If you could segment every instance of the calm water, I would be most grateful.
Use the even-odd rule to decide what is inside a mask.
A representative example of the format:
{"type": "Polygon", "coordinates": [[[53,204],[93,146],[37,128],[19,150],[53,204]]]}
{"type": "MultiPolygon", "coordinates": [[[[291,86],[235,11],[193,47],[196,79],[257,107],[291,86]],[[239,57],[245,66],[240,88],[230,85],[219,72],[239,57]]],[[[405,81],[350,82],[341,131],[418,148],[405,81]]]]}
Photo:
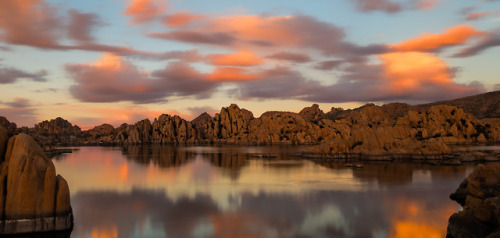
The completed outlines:
{"type": "Polygon", "coordinates": [[[338,162],[312,161],[293,158],[290,154],[301,148],[295,147],[209,147],[132,146],[128,147],[83,147],[73,153],[60,156],[54,162],[58,172],[67,179],[71,190],[71,201],[75,217],[75,227],[70,237],[305,237],[445,237],[448,217],[460,207],[447,197],[472,170],[474,166],[463,166],[455,167],[400,163],[380,164],[365,164],[362,169],[349,168],[338,162]],[[251,156],[265,153],[277,154],[277,158],[267,159],[251,156]]]}

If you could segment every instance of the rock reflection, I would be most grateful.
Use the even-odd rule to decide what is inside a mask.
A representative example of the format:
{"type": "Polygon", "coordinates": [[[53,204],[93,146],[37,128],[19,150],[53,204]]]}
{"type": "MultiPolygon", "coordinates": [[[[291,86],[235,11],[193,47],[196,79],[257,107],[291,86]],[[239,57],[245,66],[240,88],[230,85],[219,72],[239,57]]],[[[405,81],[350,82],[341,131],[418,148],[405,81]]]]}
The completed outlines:
{"type": "Polygon", "coordinates": [[[192,151],[179,149],[175,146],[163,145],[146,146],[140,145],[128,145],[122,147],[122,152],[128,160],[132,161],[139,164],[147,165],[152,164],[156,165],[161,168],[176,167],[187,163],[193,160],[196,154],[192,151]]]}
{"type": "Polygon", "coordinates": [[[216,167],[223,168],[222,174],[228,176],[232,180],[237,180],[239,177],[241,169],[248,164],[249,154],[223,153],[203,153],[202,155],[204,159],[209,160],[210,164],[216,167]]]}
{"type": "Polygon", "coordinates": [[[380,185],[404,185],[413,182],[415,177],[416,172],[423,172],[430,175],[430,179],[452,179],[458,177],[465,177],[468,166],[438,166],[426,164],[412,163],[399,163],[393,162],[389,163],[383,162],[385,163],[364,163],[362,168],[351,168],[347,167],[345,162],[334,161],[330,160],[313,160],[313,162],[327,168],[335,170],[347,169],[352,170],[353,176],[363,181],[376,181],[380,185]]]}

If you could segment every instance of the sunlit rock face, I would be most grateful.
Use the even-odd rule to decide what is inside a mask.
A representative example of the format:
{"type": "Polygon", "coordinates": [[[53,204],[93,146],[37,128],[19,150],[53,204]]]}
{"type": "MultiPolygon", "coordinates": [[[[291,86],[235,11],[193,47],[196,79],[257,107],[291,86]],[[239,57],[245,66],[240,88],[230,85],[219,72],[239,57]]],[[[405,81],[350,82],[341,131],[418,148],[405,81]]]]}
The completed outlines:
{"type": "Polygon", "coordinates": [[[487,165],[480,165],[461,183],[459,187],[454,193],[450,195],[451,199],[456,201],[463,207],[463,211],[453,214],[449,219],[447,231],[447,237],[452,238],[500,237],[500,164],[489,164],[487,165]]]}
{"type": "Polygon", "coordinates": [[[388,114],[383,107],[368,104],[351,112],[338,115],[333,125],[339,136],[315,149],[316,152],[328,154],[360,154],[377,156],[387,154],[397,155],[402,154],[411,154],[416,157],[423,158],[441,159],[443,155],[450,154],[451,150],[446,144],[487,142],[497,141],[498,124],[479,120],[470,114],[465,113],[462,109],[445,105],[434,106],[427,110],[421,112],[413,111],[406,112],[403,116],[396,118],[388,114]]]}
{"type": "Polygon", "coordinates": [[[62,176],[56,175],[54,165],[51,160],[47,158],[42,149],[33,138],[25,134],[19,134],[6,139],[6,128],[0,127],[0,152],[2,152],[0,170],[0,234],[5,234],[39,232],[71,229],[73,224],[72,211],[70,204],[70,196],[68,184],[62,176]]]}

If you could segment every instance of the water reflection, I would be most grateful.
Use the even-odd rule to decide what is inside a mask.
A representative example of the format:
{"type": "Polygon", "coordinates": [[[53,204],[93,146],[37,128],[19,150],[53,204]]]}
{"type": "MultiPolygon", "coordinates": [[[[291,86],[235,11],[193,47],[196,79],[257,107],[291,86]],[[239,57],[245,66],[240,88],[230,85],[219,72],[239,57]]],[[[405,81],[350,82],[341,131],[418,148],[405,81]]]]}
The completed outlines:
{"type": "Polygon", "coordinates": [[[212,147],[132,146],[124,148],[85,147],[54,162],[58,170],[70,183],[75,220],[75,228],[71,237],[333,237],[436,237],[444,237],[448,217],[458,208],[448,197],[473,167],[454,167],[396,163],[367,164],[361,169],[347,168],[343,163],[328,161],[308,161],[290,157],[293,147],[212,147]],[[273,153],[278,157],[271,159],[255,158],[254,154],[273,153]]]}

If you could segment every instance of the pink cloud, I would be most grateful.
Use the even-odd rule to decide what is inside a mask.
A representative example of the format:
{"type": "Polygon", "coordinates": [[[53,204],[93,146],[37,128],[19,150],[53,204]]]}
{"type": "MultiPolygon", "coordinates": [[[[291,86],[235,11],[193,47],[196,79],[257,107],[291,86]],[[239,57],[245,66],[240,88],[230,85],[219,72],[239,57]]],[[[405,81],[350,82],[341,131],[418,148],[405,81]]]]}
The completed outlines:
{"type": "Polygon", "coordinates": [[[357,9],[362,12],[367,12],[378,11],[385,12],[391,14],[397,13],[406,10],[426,10],[431,9],[437,6],[440,0],[409,0],[405,1],[379,0],[355,0],[353,1],[349,1],[354,3],[357,9]]]}
{"type": "Polygon", "coordinates": [[[62,29],[63,27],[58,18],[57,9],[51,6],[43,0],[18,0],[14,1],[0,1],[0,27],[3,31],[2,40],[8,43],[15,44],[39,47],[49,47],[57,45],[57,40],[63,33],[62,29]]]}
{"type": "Polygon", "coordinates": [[[352,2],[355,2],[357,9],[364,12],[377,11],[383,11],[389,13],[393,13],[401,11],[403,7],[400,3],[396,2],[393,2],[389,0],[356,0],[352,2]]]}
{"type": "Polygon", "coordinates": [[[125,11],[124,14],[133,18],[132,23],[134,24],[138,24],[150,21],[162,15],[166,10],[167,6],[165,1],[161,0],[132,0],[125,11]]]}
{"type": "MultiPolygon", "coordinates": [[[[184,51],[158,52],[153,52],[143,51],[132,48],[113,45],[106,45],[97,43],[92,34],[96,27],[103,25],[98,15],[91,13],[82,13],[76,10],[68,10],[67,16],[60,13],[56,7],[43,0],[20,0],[10,1],[0,1],[0,41],[15,45],[22,45],[45,49],[60,50],[79,50],[101,52],[110,52],[120,55],[160,60],[171,59],[180,59],[188,61],[200,61],[201,57],[196,50],[184,51]],[[74,44],[64,44],[60,43],[71,39],[74,44]]],[[[151,1],[137,1],[131,5],[138,4],[144,4],[148,5],[151,1]]],[[[1,46],[2,51],[10,48],[1,46]]],[[[139,10],[137,13],[139,18],[142,16],[139,10]]]]}
{"type": "Polygon", "coordinates": [[[238,90],[234,92],[236,97],[247,98],[260,98],[264,99],[275,98],[281,98],[303,100],[317,102],[351,102],[356,101],[363,102],[370,101],[380,102],[395,101],[415,103],[427,102],[448,99],[477,94],[485,91],[483,84],[475,82],[468,84],[458,84],[453,80],[455,71],[437,56],[421,52],[395,52],[378,55],[381,64],[368,63],[368,61],[350,62],[343,62],[342,75],[338,82],[330,84],[308,79],[298,72],[289,68],[277,68],[263,72],[265,80],[244,81],[238,84],[238,90]]]}
{"type": "Polygon", "coordinates": [[[172,28],[181,27],[187,25],[196,20],[205,17],[202,15],[197,15],[191,14],[187,12],[176,12],[174,13],[169,15],[164,18],[164,23],[169,27],[174,27],[172,28]]]}
{"type": "Polygon", "coordinates": [[[379,45],[359,46],[345,40],[345,33],[343,29],[333,24],[319,21],[313,17],[301,15],[291,16],[281,16],[273,17],[258,15],[234,15],[232,16],[208,17],[208,16],[198,21],[196,25],[170,31],[149,33],[151,37],[188,43],[207,44],[225,48],[236,48],[254,50],[267,50],[280,47],[307,49],[316,49],[326,55],[336,55],[342,57],[356,57],[362,55],[366,55],[388,51],[385,45],[379,45]]]}
{"type": "Polygon", "coordinates": [[[264,60],[256,55],[253,51],[245,50],[240,50],[233,54],[212,54],[207,56],[208,62],[211,64],[215,65],[238,66],[254,66],[262,64],[264,60]]]}
{"type": "Polygon", "coordinates": [[[470,20],[469,21],[481,19],[488,16],[499,14],[500,11],[482,11],[484,12],[480,12],[468,13],[466,17],[466,20],[470,20]]]}
{"type": "Polygon", "coordinates": [[[200,73],[190,66],[185,63],[179,62],[171,62],[164,69],[155,71],[150,74],[141,70],[121,57],[110,53],[105,53],[101,59],[91,64],[68,64],[64,67],[76,84],[71,87],[70,91],[73,96],[81,101],[90,102],[107,102],[130,101],[137,103],[149,103],[153,102],[164,101],[166,97],[173,96],[194,96],[199,98],[206,97],[212,94],[212,89],[216,88],[218,84],[206,80],[206,76],[200,73]]]}
{"type": "Polygon", "coordinates": [[[420,0],[418,1],[417,2],[417,6],[416,8],[421,10],[425,10],[434,8],[440,1],[441,0],[420,0]]]}
{"type": "Polygon", "coordinates": [[[207,75],[207,78],[212,81],[231,81],[236,82],[241,81],[256,80],[261,78],[258,74],[250,72],[250,71],[244,68],[234,67],[216,67],[216,68],[211,74],[207,75]]]}

